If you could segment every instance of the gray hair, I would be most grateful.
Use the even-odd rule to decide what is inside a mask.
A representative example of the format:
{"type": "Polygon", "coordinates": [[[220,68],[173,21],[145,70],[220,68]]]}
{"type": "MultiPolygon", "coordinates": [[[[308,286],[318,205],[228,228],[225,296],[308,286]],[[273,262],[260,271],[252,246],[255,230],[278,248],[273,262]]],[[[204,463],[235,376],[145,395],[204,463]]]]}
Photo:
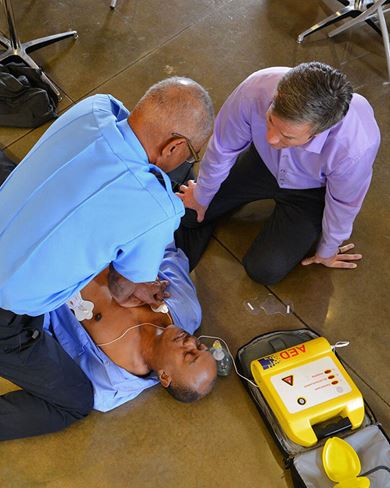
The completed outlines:
{"type": "Polygon", "coordinates": [[[178,133],[187,137],[197,147],[203,145],[212,132],[214,113],[212,101],[207,91],[199,84],[193,80],[185,77],[179,77],[175,76],[161,81],[150,87],[134,108],[133,113],[139,111],[147,112],[153,121],[165,126],[172,133],[178,133]]]}
{"type": "Polygon", "coordinates": [[[277,93],[273,101],[272,110],[276,115],[284,119],[300,123],[312,123],[314,134],[319,133],[333,126],[343,118],[348,111],[353,92],[353,87],[342,72],[326,64],[314,61],[300,64],[287,72],[280,81],[277,88],[277,93]]]}

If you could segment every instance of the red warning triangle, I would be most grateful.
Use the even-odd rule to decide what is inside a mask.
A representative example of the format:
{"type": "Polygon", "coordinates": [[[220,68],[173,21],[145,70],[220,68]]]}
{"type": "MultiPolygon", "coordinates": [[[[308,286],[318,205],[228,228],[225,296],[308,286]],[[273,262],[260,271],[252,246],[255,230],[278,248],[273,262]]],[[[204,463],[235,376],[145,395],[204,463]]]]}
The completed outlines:
{"type": "Polygon", "coordinates": [[[293,375],[289,375],[289,376],[282,378],[282,382],[283,381],[288,384],[288,385],[293,386],[294,380],[293,375]]]}

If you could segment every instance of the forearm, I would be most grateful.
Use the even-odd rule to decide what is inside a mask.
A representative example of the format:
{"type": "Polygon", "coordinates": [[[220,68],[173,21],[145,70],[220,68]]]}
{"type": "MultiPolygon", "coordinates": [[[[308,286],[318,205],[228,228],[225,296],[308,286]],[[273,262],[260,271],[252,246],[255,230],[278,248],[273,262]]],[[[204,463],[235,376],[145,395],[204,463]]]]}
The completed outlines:
{"type": "Polygon", "coordinates": [[[329,257],[337,253],[340,245],[351,236],[354,221],[360,210],[370,185],[372,173],[370,168],[365,173],[351,172],[345,174],[341,177],[330,178],[327,183],[325,201],[325,205],[322,224],[322,235],[317,250],[317,254],[325,258],[329,257]]]}
{"type": "Polygon", "coordinates": [[[197,179],[197,185],[194,191],[194,196],[198,203],[207,207],[219,189],[224,180],[227,178],[231,169],[234,164],[239,153],[226,156],[222,154],[217,154],[208,148],[202,161],[197,179]]]}
{"type": "Polygon", "coordinates": [[[110,292],[115,300],[120,304],[122,304],[126,302],[130,296],[134,293],[136,286],[134,282],[130,281],[121,275],[115,270],[114,266],[110,262],[108,277],[107,276],[108,286],[110,292]]]}
{"type": "Polygon", "coordinates": [[[197,187],[194,193],[195,198],[201,205],[208,206],[210,202],[219,189],[221,184],[227,177],[239,154],[249,146],[252,140],[250,125],[250,117],[252,105],[245,95],[245,87],[243,83],[232,93],[223,105],[216,118],[214,130],[201,164],[197,181],[197,187]]]}
{"type": "Polygon", "coordinates": [[[317,247],[317,254],[324,258],[328,258],[337,254],[339,246],[351,236],[353,227],[353,223],[361,207],[356,208],[343,204],[338,203],[330,206],[330,208],[326,204],[322,224],[322,234],[317,247]]]}

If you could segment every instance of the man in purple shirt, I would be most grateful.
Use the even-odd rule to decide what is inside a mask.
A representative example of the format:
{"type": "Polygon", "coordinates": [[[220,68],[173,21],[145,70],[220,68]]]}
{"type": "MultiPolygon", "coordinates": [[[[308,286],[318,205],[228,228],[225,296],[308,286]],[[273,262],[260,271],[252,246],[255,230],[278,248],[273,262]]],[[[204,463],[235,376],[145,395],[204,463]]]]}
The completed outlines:
{"type": "Polygon", "coordinates": [[[370,184],[373,164],[380,144],[380,133],[371,107],[365,98],[352,92],[352,87],[343,74],[330,66],[317,62],[299,64],[296,68],[274,67],[255,72],[238,86],[223,105],[216,119],[214,132],[202,161],[197,182],[191,181],[181,187],[181,198],[187,208],[186,214],[175,236],[177,246],[182,248],[190,260],[191,269],[196,265],[207,245],[219,217],[252,201],[270,199],[275,201],[274,212],[245,255],[243,261],[244,267],[251,278],[260,283],[271,284],[278,282],[301,261],[303,265],[316,263],[335,268],[355,268],[362,255],[346,253],[355,245],[341,245],[351,234],[354,220],[358,213],[370,184]],[[303,259],[311,250],[317,244],[314,256],[303,259]]]}

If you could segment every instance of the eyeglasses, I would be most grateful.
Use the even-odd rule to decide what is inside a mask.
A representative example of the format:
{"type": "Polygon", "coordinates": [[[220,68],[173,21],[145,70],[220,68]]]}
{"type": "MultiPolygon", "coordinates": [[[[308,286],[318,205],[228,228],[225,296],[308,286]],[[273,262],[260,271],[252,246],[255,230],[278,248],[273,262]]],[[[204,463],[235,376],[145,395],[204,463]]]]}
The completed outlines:
{"type": "Polygon", "coordinates": [[[185,136],[179,133],[172,133],[172,136],[175,137],[180,138],[184,138],[187,144],[189,150],[191,154],[191,157],[186,160],[187,163],[192,164],[198,163],[200,161],[200,157],[198,152],[196,151],[195,150],[190,140],[185,136]]]}

